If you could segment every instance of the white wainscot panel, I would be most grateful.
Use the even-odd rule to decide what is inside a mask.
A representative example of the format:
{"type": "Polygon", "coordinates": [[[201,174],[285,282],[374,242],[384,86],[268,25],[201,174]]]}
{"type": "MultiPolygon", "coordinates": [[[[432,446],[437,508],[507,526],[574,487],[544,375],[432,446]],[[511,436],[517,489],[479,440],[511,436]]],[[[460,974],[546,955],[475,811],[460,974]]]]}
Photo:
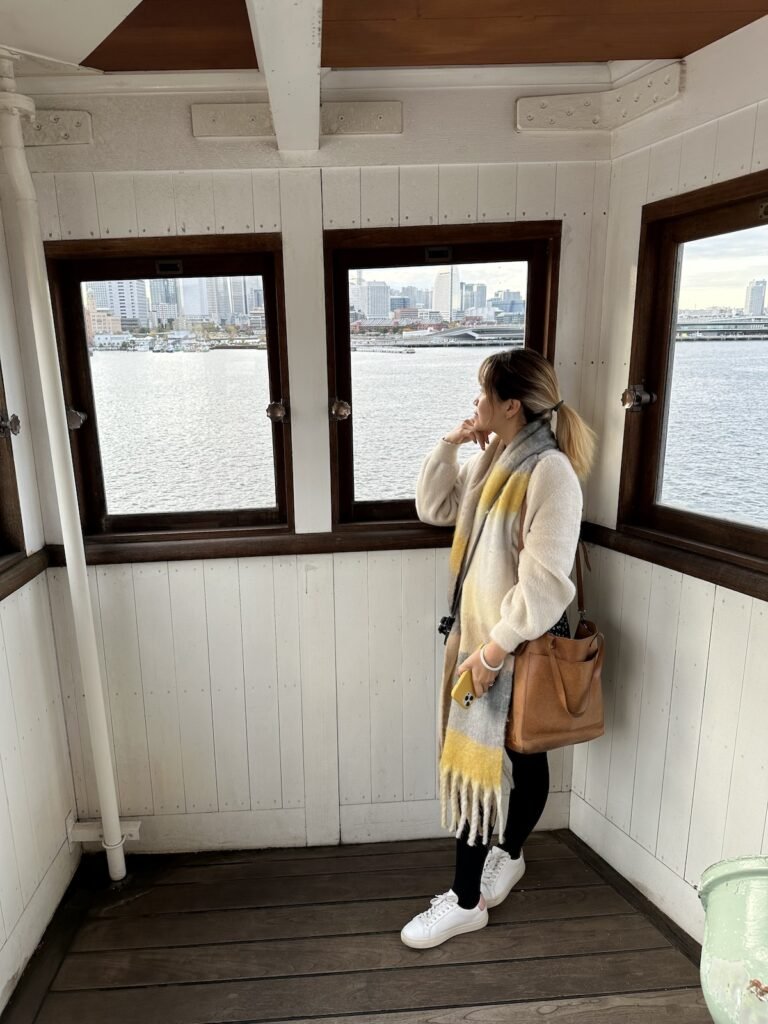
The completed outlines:
{"type": "Polygon", "coordinates": [[[713,177],[715,152],[717,137],[717,121],[713,121],[683,133],[679,184],[680,192],[686,192],[710,184],[713,177]]]}
{"type": "Polygon", "coordinates": [[[295,556],[279,556],[274,558],[274,600],[276,619],[276,643],[278,674],[281,768],[283,808],[300,807],[304,805],[304,768],[302,730],[302,711],[300,625],[297,560],[295,556]]]}
{"type": "Polygon", "coordinates": [[[279,231],[281,226],[280,205],[280,186],[279,171],[275,169],[260,169],[252,171],[252,190],[254,225],[254,230],[268,232],[279,231]]]}
{"type": "Polygon", "coordinates": [[[549,220],[555,217],[555,206],[557,163],[522,163],[518,165],[517,192],[517,220],[549,220]]]}
{"type": "Polygon", "coordinates": [[[438,222],[454,224],[475,222],[477,220],[478,174],[477,167],[472,165],[444,165],[439,167],[438,182],[438,222]]]}
{"type": "Polygon", "coordinates": [[[757,171],[768,167],[768,98],[759,103],[757,107],[755,133],[752,160],[752,171],[757,171]]]}
{"type": "Polygon", "coordinates": [[[334,586],[336,661],[338,708],[339,787],[341,804],[362,804],[371,802],[371,720],[369,654],[368,561],[366,552],[337,553],[334,557],[334,586]]]}
{"type": "Polygon", "coordinates": [[[648,189],[648,201],[654,201],[677,194],[679,187],[681,154],[682,148],[682,136],[679,134],[655,144],[650,147],[650,155],[648,189]]]}
{"type": "Polygon", "coordinates": [[[157,237],[176,234],[176,217],[173,186],[173,174],[163,172],[149,172],[132,176],[139,236],[157,237]]]}
{"type": "Polygon", "coordinates": [[[719,119],[717,125],[717,136],[714,165],[713,181],[725,180],[749,173],[751,168],[755,137],[757,106],[754,105],[719,119]]]}
{"type": "Polygon", "coordinates": [[[99,222],[102,238],[115,238],[136,237],[138,233],[136,209],[133,187],[133,175],[129,173],[112,173],[100,172],[94,174],[94,181],[99,222]]]}
{"type": "Polygon", "coordinates": [[[178,233],[185,235],[201,235],[214,233],[215,217],[213,186],[213,173],[208,171],[183,171],[174,173],[173,180],[175,213],[178,233]]]}
{"type": "Polygon", "coordinates": [[[514,221],[516,216],[516,202],[518,166],[514,164],[483,164],[478,167],[478,221],[497,222],[514,221]]]}
{"type": "Polygon", "coordinates": [[[332,167],[334,168],[323,168],[322,175],[323,227],[329,229],[356,228],[360,226],[361,192],[361,179],[360,168],[332,167]]]}
{"type": "Polygon", "coordinates": [[[62,239],[79,239],[100,237],[96,197],[93,174],[89,172],[62,172],[55,175],[57,206],[58,206],[62,239]]]}
{"type": "Polygon", "coordinates": [[[368,582],[371,707],[371,774],[373,802],[384,803],[403,800],[403,717],[401,668],[402,604],[402,554],[398,551],[368,552],[368,582]]]}
{"type": "Polygon", "coordinates": [[[213,190],[215,229],[217,233],[224,234],[249,233],[254,231],[254,220],[252,178],[251,171],[216,171],[213,175],[213,190]]]}
{"type": "Polygon", "coordinates": [[[401,166],[400,171],[400,206],[399,217],[401,226],[438,224],[438,166],[415,165],[417,166],[401,166]]]}
{"type": "Polygon", "coordinates": [[[376,227],[397,226],[399,218],[399,167],[362,167],[361,172],[361,227],[376,227]]]}
{"type": "Polygon", "coordinates": [[[61,238],[61,231],[56,191],[55,175],[51,173],[36,173],[32,175],[38,202],[38,206],[41,225],[41,232],[44,240],[56,240],[61,238]]]}

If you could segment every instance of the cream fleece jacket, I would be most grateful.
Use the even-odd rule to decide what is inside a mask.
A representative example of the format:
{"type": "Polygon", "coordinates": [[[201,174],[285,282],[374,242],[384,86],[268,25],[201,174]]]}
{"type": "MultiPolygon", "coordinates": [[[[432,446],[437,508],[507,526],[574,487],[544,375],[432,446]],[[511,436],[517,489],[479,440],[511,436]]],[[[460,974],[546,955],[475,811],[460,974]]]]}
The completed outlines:
{"type": "MultiPolygon", "coordinates": [[[[538,638],[553,626],[573,599],[577,587],[570,578],[580,532],[583,498],[581,485],[570,461],[563,451],[556,449],[543,454],[532,471],[527,490],[525,519],[523,525],[524,547],[518,559],[518,514],[510,521],[491,516],[486,523],[466,579],[474,578],[474,587],[463,589],[460,609],[461,623],[473,618],[490,639],[510,653],[523,641],[538,638]],[[469,588],[478,595],[472,603],[466,599],[469,588]]],[[[416,509],[420,520],[431,525],[454,526],[465,488],[475,469],[480,452],[459,465],[457,445],[441,439],[423,461],[416,487],[416,509]]],[[[476,516],[473,533],[478,525],[476,516]]]]}

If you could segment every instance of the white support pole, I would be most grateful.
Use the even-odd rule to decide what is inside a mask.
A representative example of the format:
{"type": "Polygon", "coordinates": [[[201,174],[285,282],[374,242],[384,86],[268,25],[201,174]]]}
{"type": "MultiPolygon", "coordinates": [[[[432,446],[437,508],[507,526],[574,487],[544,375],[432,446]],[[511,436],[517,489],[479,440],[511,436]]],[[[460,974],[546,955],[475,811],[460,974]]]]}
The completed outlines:
{"type": "Polygon", "coordinates": [[[320,77],[322,14],[322,0],[246,0],[259,68],[265,77],[278,149],[282,152],[315,152],[319,149],[320,129],[320,77]]]}
{"type": "Polygon", "coordinates": [[[110,879],[119,880],[126,876],[125,861],[117,795],[109,743],[106,713],[82,536],[61,377],[47,279],[37,199],[24,148],[22,118],[34,114],[34,101],[17,93],[11,52],[0,47],[0,145],[15,204],[21,244],[21,255],[27,288],[61,524],[77,644],[79,655],[103,830],[102,846],[106,849],[110,879]]]}

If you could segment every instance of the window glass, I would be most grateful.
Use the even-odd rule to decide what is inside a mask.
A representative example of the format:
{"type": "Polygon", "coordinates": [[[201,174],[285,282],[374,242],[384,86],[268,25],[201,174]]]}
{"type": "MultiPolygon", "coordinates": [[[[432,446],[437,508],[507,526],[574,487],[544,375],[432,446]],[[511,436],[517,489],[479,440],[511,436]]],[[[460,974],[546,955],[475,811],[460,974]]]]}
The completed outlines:
{"type": "Polygon", "coordinates": [[[664,444],[656,502],[699,514],[762,527],[768,526],[768,505],[766,501],[768,416],[768,315],[766,311],[766,279],[768,275],[768,225],[686,242],[681,247],[664,424],[664,444]]]}
{"type": "MultiPolygon", "coordinates": [[[[474,413],[473,399],[480,393],[476,375],[483,358],[499,349],[524,345],[528,265],[523,261],[495,263],[350,270],[349,279],[354,468],[354,497],[355,501],[412,499],[421,463],[438,439],[474,413]]],[[[479,447],[471,443],[460,447],[459,460],[470,457],[479,447]]]]}
{"type": "Polygon", "coordinates": [[[269,394],[263,283],[260,276],[97,281],[83,282],[81,289],[108,514],[121,514],[262,508],[276,505],[271,423],[265,414],[269,394]]]}

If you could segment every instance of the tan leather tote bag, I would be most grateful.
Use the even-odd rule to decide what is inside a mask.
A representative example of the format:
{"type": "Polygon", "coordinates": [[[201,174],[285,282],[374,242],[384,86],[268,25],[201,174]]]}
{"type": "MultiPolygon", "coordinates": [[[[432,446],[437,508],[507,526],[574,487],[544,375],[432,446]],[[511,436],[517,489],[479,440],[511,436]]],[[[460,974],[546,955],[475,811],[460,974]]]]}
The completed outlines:
{"type": "MultiPolygon", "coordinates": [[[[547,633],[540,637],[520,644],[514,651],[515,657],[512,695],[506,733],[506,746],[518,752],[530,753],[548,750],[594,739],[604,733],[601,675],[604,653],[604,637],[593,622],[586,618],[580,552],[582,548],[587,567],[591,569],[586,550],[580,540],[576,551],[577,591],[580,619],[573,638],[562,637],[547,633]]],[[[525,508],[525,500],[520,515],[519,552],[523,547],[522,526],[525,508]]]]}

